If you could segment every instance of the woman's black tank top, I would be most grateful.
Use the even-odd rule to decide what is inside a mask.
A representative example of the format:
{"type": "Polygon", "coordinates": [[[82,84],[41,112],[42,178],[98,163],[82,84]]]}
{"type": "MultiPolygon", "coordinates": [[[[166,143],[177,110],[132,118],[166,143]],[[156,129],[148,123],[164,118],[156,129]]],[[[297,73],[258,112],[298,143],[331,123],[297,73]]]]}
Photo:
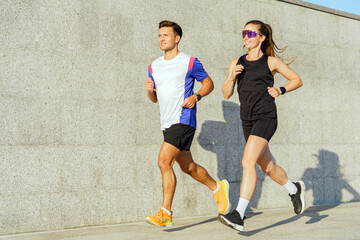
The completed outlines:
{"type": "Polygon", "coordinates": [[[268,56],[265,54],[257,60],[251,61],[246,60],[246,54],[239,58],[237,65],[241,63],[244,67],[243,71],[237,77],[237,81],[238,85],[237,90],[239,95],[240,105],[240,116],[242,120],[247,120],[249,121],[256,120],[263,117],[267,117],[276,118],[277,114],[275,100],[268,92],[267,87],[273,87],[274,83],[274,78],[268,66],[268,56]]]}

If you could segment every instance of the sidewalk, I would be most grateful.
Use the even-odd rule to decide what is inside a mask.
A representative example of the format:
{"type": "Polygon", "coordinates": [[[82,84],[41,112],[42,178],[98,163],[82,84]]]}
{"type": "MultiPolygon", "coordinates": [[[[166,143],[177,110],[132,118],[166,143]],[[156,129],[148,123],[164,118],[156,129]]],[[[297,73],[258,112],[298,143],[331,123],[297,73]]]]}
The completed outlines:
{"type": "Polygon", "coordinates": [[[241,233],[231,229],[222,224],[217,220],[217,216],[207,216],[190,218],[174,219],[174,227],[170,228],[159,228],[145,223],[124,224],[55,231],[14,235],[0,236],[0,240],[96,240],[120,240],[160,239],[172,240],[175,239],[222,239],[226,240],[237,239],[273,239],[280,240],[285,239],[289,240],[304,239],[323,239],[330,240],[334,239],[351,240],[360,240],[360,202],[355,202],[338,205],[308,208],[302,215],[295,216],[292,209],[271,210],[255,213],[248,213],[245,222],[245,232],[241,233]]]}

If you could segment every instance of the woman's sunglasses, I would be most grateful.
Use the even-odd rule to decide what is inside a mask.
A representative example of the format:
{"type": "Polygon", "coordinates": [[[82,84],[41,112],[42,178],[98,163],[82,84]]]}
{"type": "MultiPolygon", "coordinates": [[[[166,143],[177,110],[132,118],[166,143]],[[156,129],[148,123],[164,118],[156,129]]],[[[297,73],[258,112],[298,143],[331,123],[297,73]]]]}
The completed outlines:
{"type": "Polygon", "coordinates": [[[252,31],[248,30],[244,30],[243,32],[242,30],[242,35],[244,39],[247,34],[248,38],[253,38],[257,36],[258,33],[261,37],[262,35],[263,34],[252,31]]]}

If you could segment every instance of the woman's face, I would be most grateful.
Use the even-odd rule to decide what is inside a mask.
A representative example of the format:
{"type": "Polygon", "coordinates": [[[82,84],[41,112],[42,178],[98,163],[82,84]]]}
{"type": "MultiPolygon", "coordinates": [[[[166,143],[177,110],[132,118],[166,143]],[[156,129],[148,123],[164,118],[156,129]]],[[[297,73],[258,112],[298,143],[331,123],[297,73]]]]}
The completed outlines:
{"type": "Polygon", "coordinates": [[[251,24],[247,24],[249,25],[246,25],[242,33],[243,33],[243,40],[245,47],[249,50],[256,48],[256,47],[261,46],[262,41],[264,40],[264,36],[261,36],[257,25],[251,24]]]}

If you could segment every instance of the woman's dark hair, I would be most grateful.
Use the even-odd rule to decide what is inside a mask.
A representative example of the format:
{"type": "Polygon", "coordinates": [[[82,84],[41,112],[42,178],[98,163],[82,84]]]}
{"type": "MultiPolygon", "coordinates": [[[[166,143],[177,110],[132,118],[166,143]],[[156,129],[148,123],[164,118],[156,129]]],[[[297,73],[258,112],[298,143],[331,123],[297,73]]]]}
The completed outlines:
{"type": "Polygon", "coordinates": [[[283,53],[283,52],[287,47],[280,49],[275,43],[272,36],[272,29],[270,25],[268,24],[266,24],[259,20],[253,20],[246,23],[245,26],[249,24],[257,25],[258,27],[259,32],[266,37],[265,41],[262,43],[261,48],[262,52],[269,56],[275,56],[280,58],[281,60],[282,58],[283,57],[279,57],[278,54],[279,53],[283,53]]]}
{"type": "Polygon", "coordinates": [[[180,26],[176,23],[168,20],[164,20],[159,23],[159,29],[163,27],[171,27],[173,30],[175,34],[180,36],[180,40],[182,36],[182,30],[180,26]]]}

